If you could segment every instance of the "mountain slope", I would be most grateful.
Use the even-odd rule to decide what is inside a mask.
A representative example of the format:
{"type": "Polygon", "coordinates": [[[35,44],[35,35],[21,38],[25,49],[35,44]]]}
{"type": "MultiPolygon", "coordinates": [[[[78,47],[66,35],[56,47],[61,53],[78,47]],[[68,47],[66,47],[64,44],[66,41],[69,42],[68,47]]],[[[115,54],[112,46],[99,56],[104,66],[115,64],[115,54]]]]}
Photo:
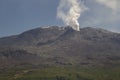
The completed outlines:
{"type": "MultiPolygon", "coordinates": [[[[106,30],[94,28],[86,27],[88,28],[82,28],[81,31],[74,31],[72,28],[68,27],[63,27],[51,26],[53,27],[45,28],[39,28],[27,31],[19,35],[3,38],[0,39],[0,46],[7,49],[7,48],[12,47],[12,49],[23,50],[24,50],[28,53],[32,54],[32,56],[34,56],[33,60],[36,58],[36,64],[32,64],[35,63],[30,60],[28,61],[32,63],[30,64],[37,65],[45,64],[50,65],[90,65],[99,66],[97,65],[103,66],[105,65],[120,66],[120,34],[111,32],[106,30]],[[36,55],[35,57],[34,54],[36,55]]],[[[26,61],[26,59],[23,59],[23,61],[26,61]]],[[[6,52],[6,50],[3,51],[6,52]]],[[[1,51],[0,54],[2,54],[1,51]]]]}

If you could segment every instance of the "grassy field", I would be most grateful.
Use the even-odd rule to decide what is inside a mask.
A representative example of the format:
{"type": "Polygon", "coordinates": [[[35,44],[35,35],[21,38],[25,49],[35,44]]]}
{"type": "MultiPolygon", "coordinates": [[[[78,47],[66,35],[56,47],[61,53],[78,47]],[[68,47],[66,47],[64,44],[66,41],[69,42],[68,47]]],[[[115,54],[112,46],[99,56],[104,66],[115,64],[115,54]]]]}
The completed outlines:
{"type": "Polygon", "coordinates": [[[85,68],[86,67],[82,68],[84,67],[49,67],[45,68],[39,68],[35,69],[31,68],[25,69],[8,69],[0,70],[0,80],[120,80],[120,69],[119,67],[109,68],[95,68],[91,67],[87,68],[89,67],[85,68]]]}

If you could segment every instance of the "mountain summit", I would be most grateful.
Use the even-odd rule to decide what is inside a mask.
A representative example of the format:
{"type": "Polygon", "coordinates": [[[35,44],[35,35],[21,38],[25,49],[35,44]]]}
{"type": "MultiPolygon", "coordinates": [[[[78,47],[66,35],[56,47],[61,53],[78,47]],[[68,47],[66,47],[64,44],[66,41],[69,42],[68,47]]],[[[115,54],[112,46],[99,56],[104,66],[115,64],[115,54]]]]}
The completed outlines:
{"type": "Polygon", "coordinates": [[[83,65],[98,66],[98,65],[102,66],[107,64],[112,65],[118,65],[120,62],[120,34],[111,32],[103,29],[93,28],[90,27],[82,28],[81,31],[76,31],[69,27],[62,27],[53,26],[49,27],[42,27],[30,30],[22,33],[18,35],[1,38],[0,39],[0,63],[5,66],[9,66],[8,65],[7,63],[11,63],[10,66],[20,65],[23,63],[28,63],[32,65],[83,65]],[[2,61],[7,61],[3,63],[2,61]]]}

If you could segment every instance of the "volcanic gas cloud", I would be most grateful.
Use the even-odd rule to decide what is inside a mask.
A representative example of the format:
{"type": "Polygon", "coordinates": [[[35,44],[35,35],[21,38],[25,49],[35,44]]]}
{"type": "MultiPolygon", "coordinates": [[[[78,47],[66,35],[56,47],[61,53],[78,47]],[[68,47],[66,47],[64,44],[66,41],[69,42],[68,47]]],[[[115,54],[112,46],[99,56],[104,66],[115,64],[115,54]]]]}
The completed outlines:
{"type": "Polygon", "coordinates": [[[81,29],[79,27],[80,25],[78,21],[78,20],[80,17],[82,12],[86,9],[82,3],[82,1],[80,0],[61,0],[57,11],[57,17],[62,20],[65,24],[65,25],[70,26],[75,30],[79,31],[81,29]]]}
{"type": "MultiPolygon", "coordinates": [[[[57,18],[61,19],[64,23],[66,26],[70,26],[71,27],[75,30],[80,31],[80,26],[79,21],[78,21],[81,15],[85,10],[89,9],[90,8],[86,8],[84,5],[84,1],[88,1],[86,0],[60,0],[60,1],[57,11],[57,18]]],[[[92,0],[95,1],[100,4],[102,5],[106,5],[105,6],[112,9],[113,10],[114,10],[118,7],[115,7],[118,5],[116,5],[118,0],[92,0]]]]}

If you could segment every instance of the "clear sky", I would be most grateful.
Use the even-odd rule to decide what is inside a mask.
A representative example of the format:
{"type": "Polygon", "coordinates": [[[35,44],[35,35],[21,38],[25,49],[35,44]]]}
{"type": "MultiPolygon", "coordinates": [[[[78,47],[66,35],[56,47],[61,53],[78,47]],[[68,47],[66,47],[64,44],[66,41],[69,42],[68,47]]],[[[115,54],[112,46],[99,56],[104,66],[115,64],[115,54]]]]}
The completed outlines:
{"type": "MultiPolygon", "coordinates": [[[[58,20],[56,17],[57,8],[60,0],[0,0],[0,37],[11,35],[13,35],[18,34],[27,30],[42,26],[55,25],[63,25],[62,21],[58,20]]],[[[120,10],[119,6],[116,7],[118,7],[116,11],[117,12],[115,12],[109,8],[102,4],[98,3],[93,0],[83,0],[86,7],[90,8],[82,14],[80,20],[79,18],[79,22],[82,28],[83,27],[89,27],[87,26],[93,27],[97,27],[107,29],[113,31],[115,31],[120,32],[120,10]]],[[[120,0],[118,0],[118,5],[120,2],[120,0]]]]}

